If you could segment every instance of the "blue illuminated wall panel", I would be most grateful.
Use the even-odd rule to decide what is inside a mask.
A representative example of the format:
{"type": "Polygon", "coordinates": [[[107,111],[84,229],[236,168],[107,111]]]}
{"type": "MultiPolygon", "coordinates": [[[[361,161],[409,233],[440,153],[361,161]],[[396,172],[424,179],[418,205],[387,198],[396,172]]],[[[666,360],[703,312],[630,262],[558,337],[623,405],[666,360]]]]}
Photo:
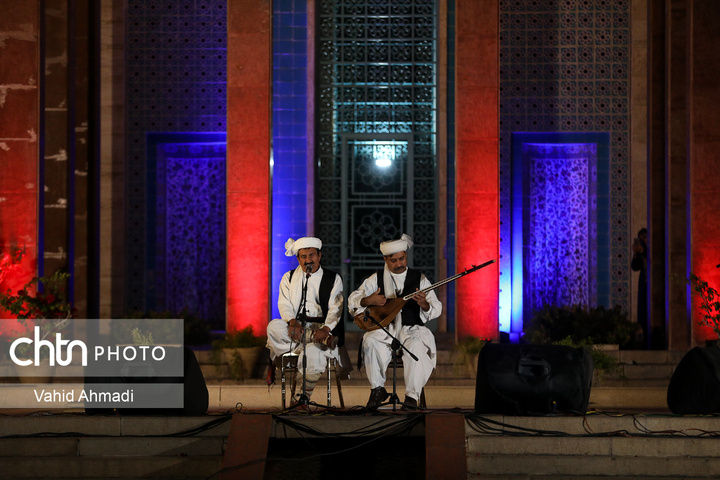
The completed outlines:
{"type": "Polygon", "coordinates": [[[185,311],[202,319],[214,330],[222,330],[225,326],[226,254],[226,134],[222,132],[204,132],[198,133],[183,132],[179,133],[151,133],[147,134],[148,197],[156,200],[147,206],[148,230],[146,265],[149,280],[146,294],[148,310],[166,311],[175,314],[185,311]]]}
{"type": "Polygon", "coordinates": [[[125,257],[125,311],[163,310],[166,306],[158,295],[157,277],[165,274],[147,266],[165,265],[162,240],[157,238],[157,207],[159,200],[155,160],[148,157],[147,136],[152,133],[226,133],[226,77],[227,49],[226,0],[128,0],[126,8],[126,133],[125,194],[126,210],[125,257]]]}
{"type": "Polygon", "coordinates": [[[513,233],[516,224],[513,218],[513,132],[544,133],[603,133],[609,138],[607,178],[609,195],[607,205],[608,229],[598,233],[607,235],[608,262],[605,276],[606,296],[598,295],[598,303],[611,306],[618,305],[628,310],[630,303],[630,285],[629,250],[631,235],[629,231],[629,96],[630,2],[625,0],[500,1],[500,251],[500,326],[502,331],[511,331],[518,336],[521,326],[513,320],[512,309],[516,307],[517,293],[512,281],[516,276],[513,270],[513,247],[517,239],[513,233]]]}
{"type": "Polygon", "coordinates": [[[279,285],[282,275],[288,270],[297,266],[297,260],[293,257],[285,257],[284,244],[289,237],[294,239],[314,233],[309,230],[307,206],[312,178],[308,178],[307,120],[308,80],[307,2],[303,0],[275,0],[273,4],[273,133],[273,149],[272,186],[273,195],[272,216],[272,249],[271,253],[272,267],[271,281],[273,318],[279,318],[277,303],[279,285]]]}
{"type": "Polygon", "coordinates": [[[608,305],[610,300],[609,197],[609,135],[605,133],[524,133],[516,132],[512,134],[513,174],[511,279],[513,295],[512,326],[516,331],[529,319],[533,311],[546,305],[608,305]]]}
{"type": "MultiPolygon", "coordinates": [[[[455,134],[453,126],[455,121],[455,0],[449,0],[447,8],[447,43],[448,47],[447,58],[447,146],[447,238],[447,243],[444,249],[444,256],[447,262],[446,278],[456,274],[455,252],[456,236],[455,187],[455,134]]],[[[446,288],[448,301],[444,308],[447,318],[448,332],[455,332],[455,283],[449,283],[446,288]]]]}

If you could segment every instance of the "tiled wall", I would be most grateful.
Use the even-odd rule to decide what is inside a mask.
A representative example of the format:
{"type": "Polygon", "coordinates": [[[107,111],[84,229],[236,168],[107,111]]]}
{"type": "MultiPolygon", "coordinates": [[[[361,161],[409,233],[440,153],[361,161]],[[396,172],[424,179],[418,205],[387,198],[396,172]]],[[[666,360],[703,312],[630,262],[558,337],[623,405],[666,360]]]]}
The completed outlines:
{"type": "MultiPolygon", "coordinates": [[[[572,131],[609,132],[611,136],[611,266],[611,304],[630,305],[627,247],[629,243],[628,116],[629,17],[628,0],[500,1],[501,45],[500,167],[501,171],[501,272],[509,272],[511,131],[572,131]]],[[[128,65],[127,74],[128,119],[127,188],[127,308],[144,308],[147,279],[145,241],[151,219],[146,216],[148,175],[145,162],[145,136],[147,132],[202,132],[225,131],[226,2],[221,0],[129,0],[127,14],[128,65]]],[[[279,0],[274,3],[273,40],[273,241],[271,257],[275,264],[270,282],[275,289],[283,272],[294,265],[282,256],[285,239],[311,233],[306,194],[313,180],[307,176],[307,2],[303,0],[279,0]]],[[[452,106],[452,70],[449,74],[448,99],[452,106]]],[[[452,237],[453,215],[449,214],[449,231],[452,237]]],[[[451,22],[454,2],[447,3],[451,22]]],[[[453,151],[448,149],[448,165],[452,165],[453,151]]]]}
{"type": "MultiPolygon", "coordinates": [[[[439,277],[450,276],[456,274],[455,251],[456,223],[455,200],[455,132],[453,127],[455,119],[455,0],[448,0],[447,5],[447,117],[447,228],[447,238],[443,253],[447,263],[447,274],[439,277]]],[[[455,323],[455,284],[450,282],[447,286],[447,293],[446,298],[451,301],[446,302],[445,309],[447,320],[447,331],[454,331],[455,323]]]]}
{"type": "MultiPolygon", "coordinates": [[[[610,219],[609,258],[597,260],[609,263],[610,303],[630,310],[630,287],[629,250],[630,242],[629,126],[630,9],[628,0],[537,0],[531,1],[505,0],[500,2],[500,61],[501,90],[500,101],[501,279],[509,278],[511,259],[511,190],[512,132],[606,132],[610,134],[610,219]]],[[[510,290],[501,284],[501,307],[510,305],[510,290]]]]}
{"type": "Polygon", "coordinates": [[[308,2],[304,0],[278,0],[273,2],[273,158],[272,181],[273,195],[272,218],[272,249],[271,253],[272,271],[271,279],[273,318],[278,318],[277,301],[279,285],[282,275],[291,268],[297,267],[297,260],[293,257],[286,257],[284,245],[288,238],[296,239],[313,233],[307,210],[308,196],[312,194],[313,179],[308,177],[308,28],[308,2]]]}
{"type": "Polygon", "coordinates": [[[127,143],[125,200],[127,204],[126,223],[126,310],[144,310],[155,301],[146,295],[153,280],[153,272],[147,270],[148,256],[156,254],[145,249],[157,219],[148,217],[148,204],[156,201],[148,184],[148,178],[154,178],[156,172],[148,171],[146,155],[146,136],[148,132],[226,132],[226,79],[227,9],[225,0],[127,0],[127,64],[126,73],[127,143]]]}

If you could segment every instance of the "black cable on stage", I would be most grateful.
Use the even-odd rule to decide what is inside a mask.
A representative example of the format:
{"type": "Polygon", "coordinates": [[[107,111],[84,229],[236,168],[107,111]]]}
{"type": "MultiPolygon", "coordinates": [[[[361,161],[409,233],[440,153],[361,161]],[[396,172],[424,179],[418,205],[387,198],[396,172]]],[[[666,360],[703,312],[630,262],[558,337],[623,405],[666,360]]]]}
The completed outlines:
{"type": "Polygon", "coordinates": [[[643,425],[641,419],[645,416],[631,415],[636,432],[629,431],[625,429],[594,433],[588,423],[588,415],[583,416],[582,423],[585,434],[523,427],[495,420],[479,415],[466,415],[466,423],[475,431],[486,435],[509,436],[542,437],[592,437],[596,438],[603,437],[639,437],[668,438],[681,436],[692,438],[714,438],[720,436],[720,431],[709,431],[701,429],[669,430],[662,430],[658,431],[649,429],[643,425]],[[699,434],[692,434],[687,432],[699,432],[699,434]]]}
{"type": "Polygon", "coordinates": [[[420,423],[424,420],[424,415],[418,414],[411,415],[378,417],[379,420],[369,425],[352,431],[333,433],[322,432],[316,429],[285,417],[278,416],[274,416],[274,420],[286,427],[296,431],[322,438],[338,438],[377,435],[388,435],[410,430],[416,425],[420,423]],[[388,425],[388,422],[395,419],[399,419],[397,420],[388,425]]]}
{"type": "MultiPolygon", "coordinates": [[[[120,435],[120,437],[133,438],[165,438],[190,436],[207,431],[229,421],[233,417],[230,415],[222,415],[207,422],[202,425],[185,430],[168,434],[136,435],[120,435]]],[[[104,438],[113,437],[118,437],[118,435],[104,434],[92,434],[80,432],[38,432],[30,434],[22,434],[0,435],[0,438],[21,438],[52,437],[58,438],[67,437],[83,437],[87,438],[92,437],[104,438]]]]}
{"type": "Polygon", "coordinates": [[[309,441],[310,439],[302,434],[310,434],[316,437],[327,439],[329,438],[358,437],[364,438],[369,436],[367,440],[351,447],[335,451],[315,454],[300,458],[267,457],[250,461],[243,464],[225,468],[206,478],[211,479],[225,473],[237,470],[262,462],[299,462],[336,455],[353,451],[384,438],[404,432],[409,433],[418,424],[424,420],[424,414],[412,414],[393,417],[401,419],[390,425],[383,426],[379,425],[391,420],[393,416],[385,416],[380,420],[369,426],[351,432],[331,433],[322,432],[284,417],[274,416],[274,419],[287,428],[291,428],[297,432],[302,440],[309,441]]]}

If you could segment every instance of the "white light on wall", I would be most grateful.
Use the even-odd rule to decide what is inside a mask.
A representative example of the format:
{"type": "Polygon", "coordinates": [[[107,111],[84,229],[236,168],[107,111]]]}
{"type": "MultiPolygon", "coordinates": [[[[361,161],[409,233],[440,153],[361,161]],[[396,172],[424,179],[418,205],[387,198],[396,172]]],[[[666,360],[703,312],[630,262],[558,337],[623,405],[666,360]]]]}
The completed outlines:
{"type": "Polygon", "coordinates": [[[386,168],[390,167],[395,159],[395,146],[391,144],[386,144],[381,143],[373,145],[373,158],[376,166],[380,168],[386,168]]]}
{"type": "Polygon", "coordinates": [[[375,163],[377,167],[386,168],[392,165],[392,159],[388,157],[378,157],[376,158],[375,159],[375,163]]]}

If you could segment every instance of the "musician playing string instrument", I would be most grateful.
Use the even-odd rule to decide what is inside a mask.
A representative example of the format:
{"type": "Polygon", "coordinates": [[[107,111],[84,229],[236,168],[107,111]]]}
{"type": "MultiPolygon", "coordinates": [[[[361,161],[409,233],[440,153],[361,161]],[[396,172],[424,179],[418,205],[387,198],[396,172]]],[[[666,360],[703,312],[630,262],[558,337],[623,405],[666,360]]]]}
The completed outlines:
{"type": "MultiPolygon", "coordinates": [[[[380,248],[385,263],[384,268],[365,279],[361,286],[350,295],[348,301],[350,311],[354,316],[364,312],[366,308],[380,307],[390,299],[404,296],[417,291],[416,295],[406,303],[400,312],[387,327],[388,331],[400,340],[406,348],[419,358],[415,361],[407,355],[403,357],[403,370],[406,394],[402,409],[405,410],[417,407],[421,392],[436,365],[436,346],[433,334],[424,324],[428,321],[439,317],[442,311],[442,305],[433,291],[425,293],[418,290],[428,288],[432,284],[421,272],[407,267],[407,251],[412,245],[412,239],[404,233],[401,239],[381,243],[380,248]]],[[[364,333],[362,347],[366,374],[372,389],[367,405],[367,409],[375,409],[390,396],[384,387],[386,379],[386,371],[392,358],[392,340],[382,328],[364,333]]]]}
{"type": "Polygon", "coordinates": [[[272,360],[276,357],[292,351],[299,354],[296,384],[302,385],[302,336],[303,330],[301,322],[298,317],[301,312],[303,288],[307,284],[307,296],[305,310],[307,316],[305,342],[307,360],[306,391],[308,399],[312,394],[315,384],[326,369],[328,357],[333,357],[341,364],[335,338],[330,334],[341,319],[343,304],[343,283],[339,274],[320,267],[322,241],[314,237],[303,237],[294,242],[291,238],[285,244],[286,256],[296,256],[299,266],[283,275],[280,285],[278,307],[281,318],[272,320],[267,327],[268,345],[272,360]]]}

